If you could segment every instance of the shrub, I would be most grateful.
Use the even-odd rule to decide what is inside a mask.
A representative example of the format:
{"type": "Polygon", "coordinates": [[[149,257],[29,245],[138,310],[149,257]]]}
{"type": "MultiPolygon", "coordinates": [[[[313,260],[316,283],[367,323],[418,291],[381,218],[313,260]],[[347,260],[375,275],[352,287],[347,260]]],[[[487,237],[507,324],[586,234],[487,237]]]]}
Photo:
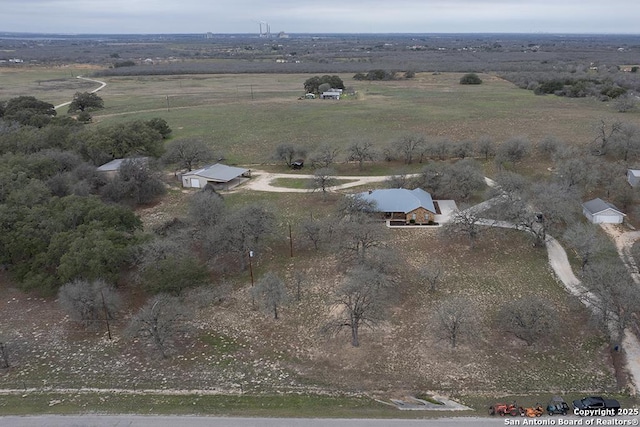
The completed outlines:
{"type": "Polygon", "coordinates": [[[469,85],[475,85],[482,84],[482,81],[478,75],[474,73],[468,73],[463,76],[460,80],[460,84],[469,85]]]}

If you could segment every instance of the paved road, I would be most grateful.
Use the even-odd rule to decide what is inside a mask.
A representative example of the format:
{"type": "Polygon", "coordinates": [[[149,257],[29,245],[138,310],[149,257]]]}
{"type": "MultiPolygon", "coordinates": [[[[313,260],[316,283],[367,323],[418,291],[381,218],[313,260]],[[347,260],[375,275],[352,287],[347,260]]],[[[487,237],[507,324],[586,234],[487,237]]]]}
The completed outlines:
{"type": "MultiPolygon", "coordinates": [[[[300,427],[444,427],[466,426],[481,427],[491,427],[504,426],[506,420],[522,422],[522,418],[453,418],[414,420],[407,420],[387,419],[383,420],[367,419],[325,419],[239,418],[181,416],[131,416],[127,415],[113,416],[86,415],[82,416],[55,416],[24,417],[0,417],[0,426],[16,427],[151,427],[300,427]]],[[[536,419],[536,421],[551,420],[550,416],[536,419]]],[[[579,419],[571,417],[563,417],[562,420],[579,419]]],[[[556,425],[559,418],[555,417],[556,425]]]]}

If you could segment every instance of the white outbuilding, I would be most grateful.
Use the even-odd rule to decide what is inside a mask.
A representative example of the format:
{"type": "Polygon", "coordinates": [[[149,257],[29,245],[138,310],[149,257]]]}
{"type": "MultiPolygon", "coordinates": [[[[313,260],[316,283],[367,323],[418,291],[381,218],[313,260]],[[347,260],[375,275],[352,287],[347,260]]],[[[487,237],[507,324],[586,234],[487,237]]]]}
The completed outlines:
{"type": "Polygon", "coordinates": [[[613,205],[598,198],[583,203],[583,213],[590,222],[596,224],[606,223],[619,224],[623,222],[626,215],[613,205]]]}
{"type": "Polygon", "coordinates": [[[640,170],[636,169],[628,169],[627,172],[627,180],[629,184],[633,187],[637,186],[640,182],[640,170]]]}
{"type": "Polygon", "coordinates": [[[218,188],[227,189],[233,188],[242,182],[244,178],[248,178],[251,172],[247,169],[229,166],[219,163],[211,165],[182,174],[181,177],[183,187],[192,188],[204,188],[207,184],[211,184],[218,188]]]}

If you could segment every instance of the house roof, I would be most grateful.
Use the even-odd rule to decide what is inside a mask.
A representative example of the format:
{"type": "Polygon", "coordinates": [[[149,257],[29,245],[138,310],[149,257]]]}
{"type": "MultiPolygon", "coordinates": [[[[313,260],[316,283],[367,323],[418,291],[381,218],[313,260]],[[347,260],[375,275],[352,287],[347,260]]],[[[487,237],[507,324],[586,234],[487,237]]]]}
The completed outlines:
{"type": "Polygon", "coordinates": [[[189,176],[194,175],[205,178],[208,180],[218,182],[227,182],[248,172],[248,170],[243,168],[233,167],[218,163],[217,164],[206,166],[203,168],[186,173],[184,176],[189,176]]]}
{"type": "Polygon", "coordinates": [[[635,177],[640,177],[640,170],[636,169],[628,169],[628,173],[634,176],[635,177]]]}
{"type": "Polygon", "coordinates": [[[586,202],[582,205],[584,209],[592,215],[598,214],[608,210],[612,210],[621,215],[627,216],[613,205],[599,198],[597,198],[586,202]]]}
{"type": "Polygon", "coordinates": [[[400,212],[407,213],[421,207],[435,214],[436,210],[431,195],[422,189],[418,188],[413,190],[401,189],[381,189],[358,194],[365,200],[375,202],[378,211],[385,212],[400,212]]]}
{"type": "Polygon", "coordinates": [[[116,171],[119,170],[123,162],[127,160],[135,161],[138,160],[145,162],[148,162],[148,157],[134,157],[132,158],[123,158],[115,159],[109,162],[104,164],[97,168],[97,171],[104,172],[116,171]]]}

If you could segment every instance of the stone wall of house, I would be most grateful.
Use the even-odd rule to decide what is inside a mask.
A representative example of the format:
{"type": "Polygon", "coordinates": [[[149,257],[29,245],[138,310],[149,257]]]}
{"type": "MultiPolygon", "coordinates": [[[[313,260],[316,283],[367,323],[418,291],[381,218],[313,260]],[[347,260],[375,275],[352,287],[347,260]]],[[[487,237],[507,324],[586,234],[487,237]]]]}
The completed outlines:
{"type": "Polygon", "coordinates": [[[406,214],[406,222],[410,223],[414,219],[416,224],[426,224],[430,222],[430,221],[434,221],[434,213],[429,211],[424,208],[420,207],[406,214]]]}

